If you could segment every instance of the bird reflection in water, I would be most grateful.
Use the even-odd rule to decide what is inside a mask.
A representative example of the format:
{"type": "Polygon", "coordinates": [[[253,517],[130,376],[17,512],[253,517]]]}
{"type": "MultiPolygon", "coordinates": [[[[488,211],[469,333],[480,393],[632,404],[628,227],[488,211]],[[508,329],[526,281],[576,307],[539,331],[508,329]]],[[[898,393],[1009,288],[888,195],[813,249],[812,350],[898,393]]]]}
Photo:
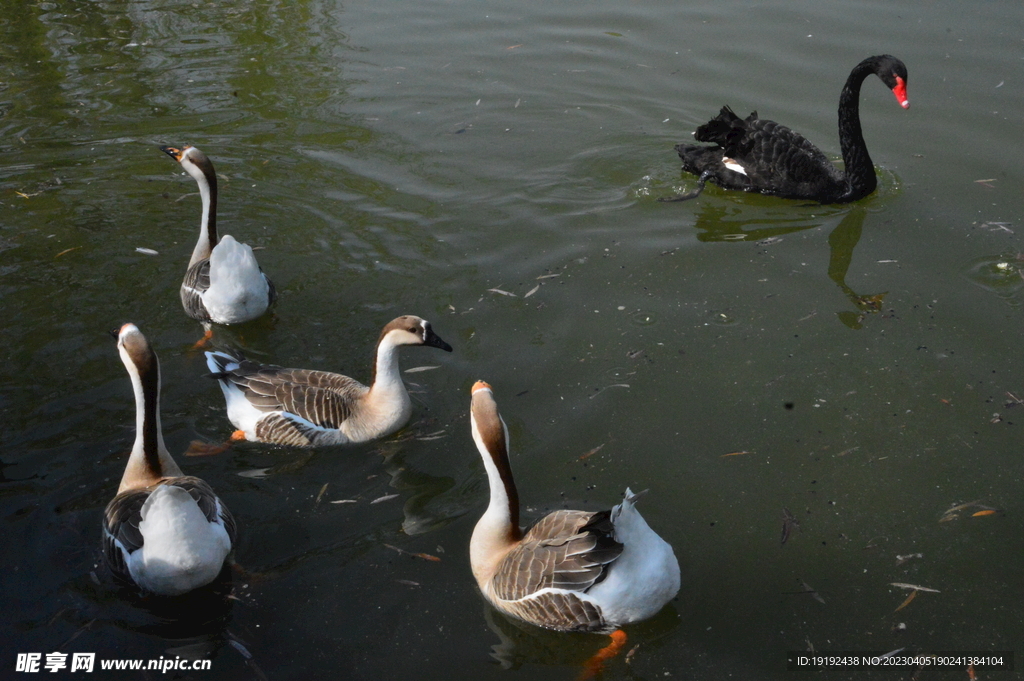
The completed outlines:
{"type": "Polygon", "coordinates": [[[845,281],[852,261],[854,251],[861,237],[863,225],[868,210],[861,206],[855,206],[823,216],[819,214],[782,217],[776,215],[753,218],[739,218],[729,213],[735,210],[728,204],[717,204],[707,202],[701,206],[695,226],[698,240],[703,242],[750,241],[762,242],[769,245],[777,241],[784,235],[824,226],[832,218],[842,215],[842,219],[831,231],[828,238],[830,252],[827,274],[856,309],[837,312],[837,318],[850,329],[860,329],[866,316],[881,311],[884,298],[888,292],[862,294],[853,290],[845,281]]]}

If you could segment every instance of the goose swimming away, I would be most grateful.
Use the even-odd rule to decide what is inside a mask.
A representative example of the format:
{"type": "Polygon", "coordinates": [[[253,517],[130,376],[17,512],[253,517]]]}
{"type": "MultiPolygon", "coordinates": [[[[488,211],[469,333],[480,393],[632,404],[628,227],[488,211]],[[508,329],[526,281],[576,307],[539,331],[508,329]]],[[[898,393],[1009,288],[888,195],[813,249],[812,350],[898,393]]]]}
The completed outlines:
{"type": "Polygon", "coordinates": [[[623,502],[609,510],[595,512],[564,510],[549,513],[524,533],[519,526],[519,499],[508,458],[509,436],[489,385],[479,380],[471,389],[471,434],[481,455],[490,485],[490,503],[474,529],[470,543],[471,569],[484,596],[496,609],[521,620],[553,630],[613,633],[612,651],[604,650],[604,658],[614,654],[625,642],[625,634],[616,630],[623,625],[651,617],[676,595],[680,587],[680,569],[671,546],[651,529],[634,505],[638,497],[627,488],[623,502]]]}
{"type": "Polygon", "coordinates": [[[877,183],[874,167],[863,137],[859,116],[859,96],[863,81],[874,72],[893,93],[904,110],[910,106],[907,97],[907,69],[901,60],[889,55],[880,55],[863,60],[852,70],[840,95],[839,106],[839,137],[845,171],[838,169],[823,152],[799,134],[773,121],[760,119],[756,111],[742,120],[726,105],[719,115],[697,129],[694,135],[697,142],[712,142],[714,146],[680,144],[675,147],[682,161],[683,170],[699,176],[698,188],[686,194],[661,200],[678,201],[696,198],[702,191],[707,180],[726,189],[753,192],[793,199],[811,200],[825,204],[857,201],[875,190],[877,183]]]}
{"type": "Polygon", "coordinates": [[[226,351],[210,351],[206,353],[208,367],[219,383],[226,400],[228,419],[239,429],[231,438],[302,447],[362,443],[391,434],[406,424],[412,414],[412,403],[399,371],[398,352],[402,346],[428,346],[451,352],[452,348],[434,332],[429,322],[416,316],[402,316],[391,321],[383,328],[376,346],[372,380],[368,387],[344,375],[322,371],[285,368],[257,363],[226,351]]]}
{"type": "Polygon", "coordinates": [[[116,335],[119,354],[131,378],[136,400],[136,438],[116,496],[106,507],[103,524],[102,543],[105,560],[117,577],[153,594],[177,596],[211,583],[220,573],[235,541],[236,531],[234,520],[227,508],[207,483],[196,477],[184,475],[165,447],[160,420],[160,375],[158,359],[144,336],[134,324],[125,324],[116,335]]]}
{"type": "Polygon", "coordinates": [[[202,216],[199,238],[192,254],[186,274],[180,289],[181,300],[188,316],[207,325],[207,340],[211,334],[208,324],[235,324],[253,320],[264,314],[276,298],[276,291],[272,283],[261,270],[250,246],[239,242],[228,234],[218,240],[216,224],[217,200],[217,178],[211,161],[201,150],[188,144],[180,148],[165,146],[159,148],[180,163],[181,167],[198,183],[202,202],[202,216]]]}

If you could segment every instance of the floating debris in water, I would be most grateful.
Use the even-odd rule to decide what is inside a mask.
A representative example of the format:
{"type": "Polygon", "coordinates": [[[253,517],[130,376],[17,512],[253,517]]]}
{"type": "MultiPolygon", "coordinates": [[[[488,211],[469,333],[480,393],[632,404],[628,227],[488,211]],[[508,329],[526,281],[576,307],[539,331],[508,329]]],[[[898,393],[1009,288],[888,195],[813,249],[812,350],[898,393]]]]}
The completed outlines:
{"type": "Polygon", "coordinates": [[[956,505],[946,510],[940,517],[938,522],[948,522],[960,518],[960,512],[968,509],[975,508],[979,509],[977,512],[973,513],[971,517],[985,516],[992,515],[1000,511],[999,509],[982,504],[980,499],[974,501],[956,505]]]}
{"type": "Polygon", "coordinates": [[[440,365],[425,365],[411,368],[406,370],[405,373],[417,373],[421,372],[428,371],[440,368],[440,365]]]}
{"type": "Polygon", "coordinates": [[[612,384],[599,389],[593,394],[589,396],[589,399],[592,399],[601,393],[610,388],[614,388],[618,387],[623,388],[630,388],[629,384],[622,383],[620,384],[612,384]]]}
{"type": "Polygon", "coordinates": [[[384,546],[401,554],[426,560],[433,562],[441,562],[441,558],[427,553],[422,553],[410,552],[395,546],[385,543],[384,546]]]}
{"type": "Polygon", "coordinates": [[[890,583],[891,587],[892,586],[905,589],[910,589],[918,591],[922,591],[934,593],[941,593],[939,590],[912,584],[898,582],[890,583]]]}
{"type": "Polygon", "coordinates": [[[343,499],[339,500],[333,500],[329,502],[332,504],[341,504],[358,503],[357,500],[353,499],[343,499]]]}
{"type": "Polygon", "coordinates": [[[539,290],[541,284],[537,284],[529,291],[524,295],[524,298],[527,298],[533,295],[539,290]]]}
{"type": "Polygon", "coordinates": [[[498,294],[511,297],[519,297],[515,294],[498,288],[487,289],[488,292],[492,292],[498,294]]]}
{"type": "Polygon", "coordinates": [[[585,453],[578,457],[577,461],[582,461],[587,459],[600,451],[604,447],[606,443],[603,443],[585,453]]]}
{"type": "Polygon", "coordinates": [[[897,555],[896,558],[897,562],[896,565],[898,566],[903,564],[915,558],[923,558],[923,553],[911,553],[913,554],[901,555],[897,555]]]}
{"type": "Polygon", "coordinates": [[[815,589],[802,580],[800,580],[802,586],[804,590],[803,592],[811,595],[815,600],[824,605],[826,602],[815,589]]]}
{"type": "Polygon", "coordinates": [[[744,450],[745,451],[741,451],[731,452],[726,454],[720,455],[720,459],[721,458],[736,456],[745,455],[753,453],[752,451],[748,451],[744,450]]]}
{"type": "Polygon", "coordinates": [[[389,495],[385,495],[377,498],[371,501],[370,504],[375,504],[390,500],[400,496],[399,494],[391,494],[389,495]]]}
{"type": "Polygon", "coordinates": [[[781,536],[781,544],[784,545],[788,540],[794,527],[795,528],[799,528],[799,523],[788,509],[784,508],[783,511],[783,520],[781,536]]]}
{"type": "Polygon", "coordinates": [[[898,612],[906,607],[916,597],[920,590],[913,590],[909,596],[898,606],[894,612],[898,612]]]}
{"type": "Polygon", "coordinates": [[[136,247],[135,251],[142,254],[154,256],[159,255],[158,251],[152,249],[141,247],[136,247]]]}
{"type": "Polygon", "coordinates": [[[263,478],[268,477],[269,473],[272,469],[272,467],[254,469],[237,473],[238,476],[249,478],[263,478]]]}
{"type": "Polygon", "coordinates": [[[329,483],[324,483],[317,496],[316,497],[314,505],[319,505],[321,500],[328,488],[329,483]]]}

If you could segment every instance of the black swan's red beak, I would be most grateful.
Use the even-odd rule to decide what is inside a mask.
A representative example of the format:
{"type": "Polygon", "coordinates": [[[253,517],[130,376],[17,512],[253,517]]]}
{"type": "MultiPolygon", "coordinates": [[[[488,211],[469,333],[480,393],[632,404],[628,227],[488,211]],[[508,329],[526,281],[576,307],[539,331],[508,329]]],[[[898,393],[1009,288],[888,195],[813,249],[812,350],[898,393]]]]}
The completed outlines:
{"type": "Polygon", "coordinates": [[[901,78],[897,76],[896,79],[896,85],[892,90],[900,106],[905,109],[909,108],[910,104],[907,98],[906,89],[906,82],[901,78]]]}

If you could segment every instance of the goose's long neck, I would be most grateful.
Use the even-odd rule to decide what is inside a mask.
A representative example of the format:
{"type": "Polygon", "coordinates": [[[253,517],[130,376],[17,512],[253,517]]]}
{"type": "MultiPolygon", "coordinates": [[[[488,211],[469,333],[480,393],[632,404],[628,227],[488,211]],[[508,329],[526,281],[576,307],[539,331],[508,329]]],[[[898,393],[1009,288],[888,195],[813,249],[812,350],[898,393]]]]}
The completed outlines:
{"type": "Polygon", "coordinates": [[[157,358],[153,354],[151,365],[141,368],[133,364],[128,364],[136,402],[136,436],[132,451],[119,488],[119,493],[126,490],[155,484],[161,478],[167,476],[181,476],[182,472],[170,455],[165,445],[162,433],[159,404],[160,392],[160,376],[157,358]]]}
{"type": "Polygon", "coordinates": [[[189,267],[200,261],[209,257],[217,243],[216,216],[217,208],[217,183],[214,172],[206,173],[193,165],[188,171],[194,178],[198,184],[202,201],[202,217],[200,235],[190,260],[189,267]]]}
{"type": "Polygon", "coordinates": [[[408,398],[408,394],[401,377],[399,363],[399,348],[387,334],[379,339],[376,349],[370,388],[376,398],[384,399],[389,396],[395,396],[408,398]]]}
{"type": "Polygon", "coordinates": [[[470,545],[471,566],[479,584],[489,581],[498,560],[523,538],[519,523],[519,500],[508,457],[508,436],[502,420],[500,439],[480,433],[476,419],[473,423],[473,437],[481,454],[488,477],[490,496],[489,505],[475,526],[470,545]]]}
{"type": "Polygon", "coordinates": [[[877,182],[873,165],[864,140],[859,115],[859,105],[861,86],[867,76],[873,73],[873,66],[866,61],[859,64],[851,73],[840,95],[839,108],[839,130],[841,149],[845,167],[845,173],[853,192],[859,195],[867,195],[875,189],[877,182]]]}

